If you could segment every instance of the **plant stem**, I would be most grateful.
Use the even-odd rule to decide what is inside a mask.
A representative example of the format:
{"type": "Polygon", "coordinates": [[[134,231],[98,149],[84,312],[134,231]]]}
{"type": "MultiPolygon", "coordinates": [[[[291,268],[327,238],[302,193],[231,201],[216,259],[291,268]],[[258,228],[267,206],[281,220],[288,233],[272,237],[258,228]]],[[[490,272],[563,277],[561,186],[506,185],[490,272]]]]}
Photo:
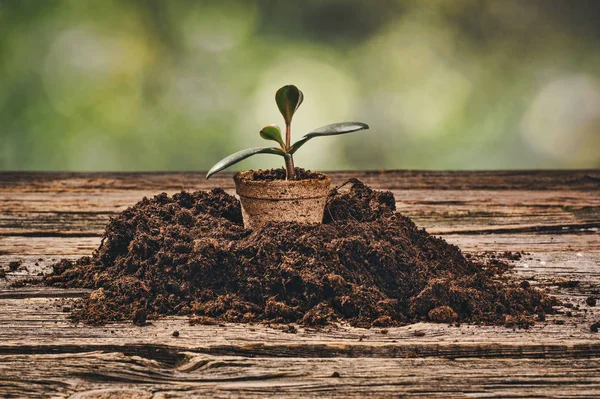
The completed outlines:
{"type": "MultiPolygon", "coordinates": [[[[295,168],[292,155],[289,154],[284,157],[285,158],[286,172],[286,180],[293,180],[295,177],[295,168]]],[[[289,151],[291,140],[291,124],[286,124],[286,147],[285,151],[289,151]]]]}
{"type": "Polygon", "coordinates": [[[293,158],[291,154],[288,154],[284,156],[285,160],[286,170],[286,180],[293,180],[295,177],[295,168],[293,158]]]}

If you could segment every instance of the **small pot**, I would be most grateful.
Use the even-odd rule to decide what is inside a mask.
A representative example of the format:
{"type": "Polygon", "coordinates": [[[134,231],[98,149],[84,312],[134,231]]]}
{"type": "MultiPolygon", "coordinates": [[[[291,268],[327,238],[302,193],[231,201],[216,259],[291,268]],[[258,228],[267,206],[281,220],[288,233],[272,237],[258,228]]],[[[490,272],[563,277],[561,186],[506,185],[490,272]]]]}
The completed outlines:
{"type": "Polygon", "coordinates": [[[236,192],[240,198],[244,226],[251,229],[259,227],[268,222],[296,222],[305,224],[322,223],[324,210],[331,182],[330,176],[325,175],[325,179],[289,180],[253,180],[254,171],[245,171],[236,173],[234,179],[236,187],[236,192]]]}

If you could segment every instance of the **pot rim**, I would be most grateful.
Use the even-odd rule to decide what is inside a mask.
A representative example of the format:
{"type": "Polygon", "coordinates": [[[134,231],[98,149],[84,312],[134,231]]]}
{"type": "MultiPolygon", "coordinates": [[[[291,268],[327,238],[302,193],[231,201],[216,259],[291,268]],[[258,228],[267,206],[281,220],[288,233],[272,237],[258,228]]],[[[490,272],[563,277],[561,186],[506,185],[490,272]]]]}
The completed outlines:
{"type": "Polygon", "coordinates": [[[329,186],[331,182],[331,176],[321,172],[316,172],[326,177],[322,179],[285,180],[254,180],[245,178],[243,177],[251,172],[261,171],[259,170],[249,170],[237,172],[233,177],[236,184],[240,184],[246,186],[284,186],[288,187],[295,186],[329,186]]]}

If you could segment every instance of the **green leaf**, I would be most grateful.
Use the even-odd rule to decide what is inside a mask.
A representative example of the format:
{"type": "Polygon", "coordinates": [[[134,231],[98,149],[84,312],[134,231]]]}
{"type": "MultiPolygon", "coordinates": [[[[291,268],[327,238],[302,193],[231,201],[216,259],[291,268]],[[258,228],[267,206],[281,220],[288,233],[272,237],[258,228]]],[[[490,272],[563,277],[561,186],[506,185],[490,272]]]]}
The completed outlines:
{"type": "Polygon", "coordinates": [[[286,148],[282,138],[280,128],[276,125],[268,125],[263,128],[260,132],[260,136],[264,139],[266,140],[270,140],[278,142],[281,146],[282,148],[286,148]]]}
{"type": "Polygon", "coordinates": [[[369,127],[367,124],[359,122],[345,122],[341,123],[337,123],[321,127],[307,134],[300,139],[291,146],[288,152],[291,154],[293,154],[303,145],[309,140],[315,137],[328,136],[344,134],[355,132],[357,131],[369,129],[369,127]]]}
{"type": "Polygon", "coordinates": [[[287,85],[280,88],[276,93],[275,99],[278,107],[281,113],[284,118],[286,125],[290,125],[294,114],[303,101],[303,94],[296,86],[292,85],[287,85]]]}
{"type": "Polygon", "coordinates": [[[219,172],[249,157],[258,154],[273,154],[283,156],[285,155],[285,152],[278,148],[272,147],[260,147],[256,148],[252,148],[239,151],[223,159],[213,166],[206,175],[206,179],[210,178],[214,174],[219,172]]]}

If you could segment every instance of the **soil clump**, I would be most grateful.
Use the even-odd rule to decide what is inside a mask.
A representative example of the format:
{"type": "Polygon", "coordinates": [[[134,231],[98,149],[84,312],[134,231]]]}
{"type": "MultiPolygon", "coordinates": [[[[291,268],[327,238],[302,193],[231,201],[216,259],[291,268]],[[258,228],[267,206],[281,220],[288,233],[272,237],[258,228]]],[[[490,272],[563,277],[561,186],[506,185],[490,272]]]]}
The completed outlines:
{"type": "Polygon", "coordinates": [[[164,315],[188,315],[199,324],[235,322],[296,323],[313,326],[342,322],[361,327],[396,326],[419,321],[450,323],[467,322],[491,324],[531,325],[536,314],[551,313],[556,301],[533,287],[511,283],[501,277],[510,269],[505,262],[483,263],[464,256],[459,248],[418,228],[410,219],[395,211],[395,201],[392,193],[373,190],[354,178],[349,183],[349,190],[333,189],[329,194],[323,225],[302,225],[294,223],[269,223],[255,230],[244,229],[239,201],[221,189],[204,192],[181,192],[171,197],[164,193],[142,200],[110,220],[99,247],[92,256],[73,261],[63,260],[54,266],[54,272],[44,278],[45,284],[63,287],[92,288],[93,292],[74,307],[71,317],[75,320],[95,325],[128,320],[140,325],[164,315]]]}

